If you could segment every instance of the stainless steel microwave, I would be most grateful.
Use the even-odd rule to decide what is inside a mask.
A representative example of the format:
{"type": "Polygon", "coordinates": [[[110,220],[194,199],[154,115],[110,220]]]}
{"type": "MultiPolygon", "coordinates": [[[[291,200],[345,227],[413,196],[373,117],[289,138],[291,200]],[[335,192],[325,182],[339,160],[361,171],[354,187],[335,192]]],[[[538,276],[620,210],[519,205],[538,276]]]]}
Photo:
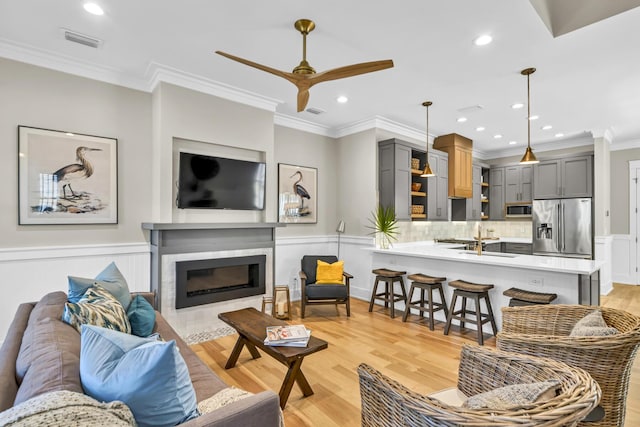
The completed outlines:
{"type": "Polygon", "coordinates": [[[513,203],[509,204],[505,204],[505,218],[532,218],[532,203],[527,204],[517,203],[513,203]]]}

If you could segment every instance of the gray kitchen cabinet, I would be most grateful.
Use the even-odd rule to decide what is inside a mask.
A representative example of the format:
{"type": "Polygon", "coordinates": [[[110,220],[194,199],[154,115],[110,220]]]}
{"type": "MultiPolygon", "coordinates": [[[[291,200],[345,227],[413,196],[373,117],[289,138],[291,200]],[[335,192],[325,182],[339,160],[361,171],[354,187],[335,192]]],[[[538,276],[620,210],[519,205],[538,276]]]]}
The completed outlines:
{"type": "Polygon", "coordinates": [[[466,200],[466,220],[481,220],[482,204],[482,168],[478,165],[472,165],[472,197],[466,200]]]}
{"type": "Polygon", "coordinates": [[[484,251],[489,252],[502,252],[502,243],[498,242],[494,242],[496,243],[486,243],[485,248],[484,246],[484,251]]]}
{"type": "Polygon", "coordinates": [[[429,153],[429,163],[436,176],[427,178],[427,220],[448,220],[448,155],[445,153],[442,154],[431,151],[429,153]]]}
{"type": "Polygon", "coordinates": [[[490,168],[489,179],[490,186],[489,189],[489,203],[490,207],[489,212],[489,220],[504,220],[505,187],[505,167],[490,168]]]}
{"type": "Polygon", "coordinates": [[[411,147],[397,142],[397,140],[393,139],[379,142],[378,151],[379,173],[379,204],[384,207],[393,206],[397,220],[409,220],[411,215],[411,200],[410,196],[411,186],[411,160],[412,152],[411,147]]]}
{"type": "Polygon", "coordinates": [[[531,255],[532,253],[532,244],[528,243],[521,243],[503,242],[503,252],[507,253],[531,255]]]}
{"type": "Polygon", "coordinates": [[[531,165],[514,165],[505,168],[505,203],[531,202],[533,194],[532,190],[533,180],[533,171],[531,165]]]}
{"type": "Polygon", "coordinates": [[[534,166],[534,195],[536,199],[564,198],[581,197],[592,197],[593,193],[593,159],[591,155],[566,158],[542,161],[534,166]]]}

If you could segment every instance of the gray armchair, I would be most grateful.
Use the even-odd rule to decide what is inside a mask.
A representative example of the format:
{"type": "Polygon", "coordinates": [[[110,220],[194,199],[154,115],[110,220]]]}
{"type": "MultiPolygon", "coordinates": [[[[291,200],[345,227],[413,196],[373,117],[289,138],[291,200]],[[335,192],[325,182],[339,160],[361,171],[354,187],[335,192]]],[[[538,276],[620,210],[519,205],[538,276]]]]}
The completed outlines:
{"type": "Polygon", "coordinates": [[[345,304],[346,308],[347,316],[350,316],[350,280],[353,276],[345,272],[343,274],[344,284],[318,284],[316,281],[316,275],[317,261],[320,260],[329,263],[333,263],[338,261],[337,256],[327,255],[304,255],[301,261],[301,270],[299,274],[301,282],[301,317],[305,318],[305,310],[307,305],[324,304],[330,304],[334,305],[345,304]]]}

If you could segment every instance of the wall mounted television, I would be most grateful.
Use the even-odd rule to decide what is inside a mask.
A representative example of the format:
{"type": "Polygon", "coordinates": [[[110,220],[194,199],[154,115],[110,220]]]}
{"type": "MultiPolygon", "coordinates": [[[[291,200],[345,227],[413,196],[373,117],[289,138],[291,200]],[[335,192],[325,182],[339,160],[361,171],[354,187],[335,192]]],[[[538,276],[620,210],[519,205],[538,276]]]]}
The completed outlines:
{"type": "Polygon", "coordinates": [[[264,210],[265,196],[266,164],[261,162],[256,162],[210,156],[184,152],[180,152],[177,204],[178,208],[203,209],[264,210]]]}

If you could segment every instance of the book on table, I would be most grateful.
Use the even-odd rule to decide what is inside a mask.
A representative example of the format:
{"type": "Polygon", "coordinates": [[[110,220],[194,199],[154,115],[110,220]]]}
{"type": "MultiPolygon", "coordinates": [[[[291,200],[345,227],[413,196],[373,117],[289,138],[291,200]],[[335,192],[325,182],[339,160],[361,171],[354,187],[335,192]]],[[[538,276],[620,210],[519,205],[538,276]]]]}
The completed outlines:
{"type": "Polygon", "coordinates": [[[266,337],[264,341],[264,345],[281,346],[302,347],[306,347],[310,337],[311,331],[305,328],[304,325],[286,325],[284,326],[270,326],[266,328],[266,337]]]}

